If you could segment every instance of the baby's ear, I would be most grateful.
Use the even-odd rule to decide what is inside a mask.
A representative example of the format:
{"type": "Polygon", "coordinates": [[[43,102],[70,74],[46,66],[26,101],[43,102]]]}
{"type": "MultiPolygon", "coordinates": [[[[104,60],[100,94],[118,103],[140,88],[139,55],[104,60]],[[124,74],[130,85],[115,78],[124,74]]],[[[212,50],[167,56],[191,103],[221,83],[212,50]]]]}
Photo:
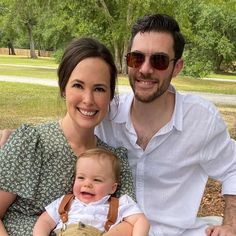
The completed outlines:
{"type": "Polygon", "coordinates": [[[116,189],[117,191],[118,183],[113,183],[112,188],[111,194],[115,193],[116,189]]]}

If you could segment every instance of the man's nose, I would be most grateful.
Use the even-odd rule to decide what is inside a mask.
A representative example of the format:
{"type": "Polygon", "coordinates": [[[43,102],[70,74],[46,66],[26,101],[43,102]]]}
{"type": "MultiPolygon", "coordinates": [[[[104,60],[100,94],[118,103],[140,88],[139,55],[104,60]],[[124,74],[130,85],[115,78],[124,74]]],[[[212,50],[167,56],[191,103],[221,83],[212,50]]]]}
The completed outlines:
{"type": "Polygon", "coordinates": [[[140,67],[139,70],[139,72],[145,75],[150,74],[152,74],[154,72],[154,68],[152,66],[150,62],[150,57],[146,56],[144,61],[140,67]]]}

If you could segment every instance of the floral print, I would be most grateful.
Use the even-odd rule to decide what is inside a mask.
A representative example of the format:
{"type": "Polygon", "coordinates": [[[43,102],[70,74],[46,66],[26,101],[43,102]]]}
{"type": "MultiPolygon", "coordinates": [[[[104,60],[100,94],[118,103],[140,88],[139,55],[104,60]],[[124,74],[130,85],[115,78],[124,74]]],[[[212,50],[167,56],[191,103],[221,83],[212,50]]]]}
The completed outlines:
{"type": "MultiPolygon", "coordinates": [[[[10,192],[16,193],[17,196],[15,201],[10,207],[6,213],[3,220],[5,226],[10,236],[27,236],[32,235],[32,229],[38,216],[44,211],[44,207],[57,198],[67,193],[72,191],[75,163],[77,158],[68,143],[57,121],[35,126],[24,124],[13,133],[8,141],[0,151],[0,189],[10,192]]],[[[126,193],[134,199],[135,198],[131,171],[128,162],[127,151],[124,147],[113,148],[98,139],[97,146],[106,148],[115,153],[120,159],[122,168],[121,179],[121,183],[120,187],[116,193],[118,197],[126,193]]]]}

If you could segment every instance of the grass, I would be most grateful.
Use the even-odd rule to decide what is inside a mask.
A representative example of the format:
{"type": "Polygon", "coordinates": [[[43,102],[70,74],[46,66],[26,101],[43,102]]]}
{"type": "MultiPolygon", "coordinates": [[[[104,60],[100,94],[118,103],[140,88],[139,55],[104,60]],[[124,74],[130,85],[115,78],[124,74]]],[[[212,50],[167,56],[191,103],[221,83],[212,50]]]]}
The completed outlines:
{"type": "Polygon", "coordinates": [[[37,59],[33,59],[26,57],[21,56],[5,55],[0,55],[0,64],[5,64],[22,65],[39,66],[45,66],[49,67],[56,68],[58,64],[56,62],[53,58],[48,58],[42,57],[37,59]]]}
{"type": "Polygon", "coordinates": [[[20,83],[16,83],[0,82],[0,112],[1,116],[0,123],[0,129],[7,128],[16,128],[21,124],[26,122],[29,123],[37,123],[42,122],[46,120],[53,120],[57,119],[63,115],[65,110],[64,104],[59,96],[58,88],[45,86],[26,84],[20,83]]]}
{"type": "Polygon", "coordinates": [[[57,79],[56,69],[55,68],[47,69],[49,68],[44,68],[38,67],[40,68],[34,67],[27,67],[11,66],[1,65],[0,63],[0,75],[13,76],[29,77],[42,78],[53,79],[57,79]]]}
{"type": "Polygon", "coordinates": [[[234,72],[230,73],[226,73],[212,74],[209,75],[208,78],[215,78],[224,79],[228,80],[226,79],[232,80],[236,80],[236,73],[232,73],[234,72]]]}

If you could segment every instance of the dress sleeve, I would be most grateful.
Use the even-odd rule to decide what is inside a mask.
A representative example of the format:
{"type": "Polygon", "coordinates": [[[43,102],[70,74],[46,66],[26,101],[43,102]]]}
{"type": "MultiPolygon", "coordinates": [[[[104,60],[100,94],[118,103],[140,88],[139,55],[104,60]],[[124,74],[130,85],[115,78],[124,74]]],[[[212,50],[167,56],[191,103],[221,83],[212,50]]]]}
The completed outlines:
{"type": "Polygon", "coordinates": [[[40,136],[37,131],[36,127],[31,126],[25,124],[18,128],[11,136],[8,141],[0,151],[0,189],[10,192],[14,193],[24,198],[34,198],[36,193],[40,175],[41,159],[41,150],[39,142],[40,136]]]}
{"type": "Polygon", "coordinates": [[[127,149],[123,147],[119,147],[115,149],[115,153],[120,160],[121,167],[120,184],[115,194],[116,197],[119,197],[125,194],[129,195],[134,201],[136,199],[135,194],[133,180],[131,169],[129,165],[127,153],[127,149]]]}

